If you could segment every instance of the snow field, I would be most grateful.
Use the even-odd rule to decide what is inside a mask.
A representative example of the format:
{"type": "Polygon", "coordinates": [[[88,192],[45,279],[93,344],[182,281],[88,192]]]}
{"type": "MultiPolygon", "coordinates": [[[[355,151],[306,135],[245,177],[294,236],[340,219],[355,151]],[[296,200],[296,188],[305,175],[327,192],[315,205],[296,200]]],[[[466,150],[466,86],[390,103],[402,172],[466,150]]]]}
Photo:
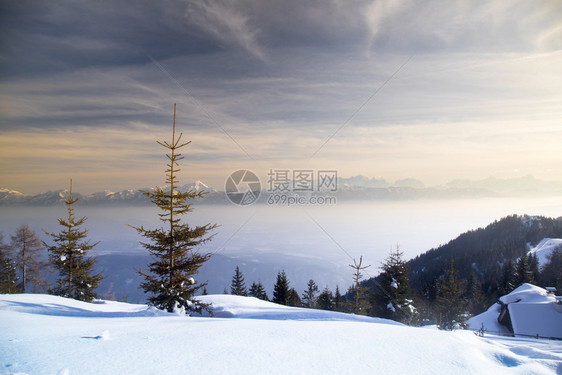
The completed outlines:
{"type": "Polygon", "coordinates": [[[205,296],[205,300],[214,302],[216,313],[230,318],[187,317],[155,311],[147,306],[112,302],[89,304],[53,296],[35,295],[0,295],[0,374],[154,374],[179,373],[202,374],[362,374],[392,373],[397,374],[555,374],[562,371],[562,342],[496,340],[490,337],[481,338],[468,331],[447,332],[392,324],[383,320],[322,311],[290,308],[246,297],[226,296],[205,296]]]}

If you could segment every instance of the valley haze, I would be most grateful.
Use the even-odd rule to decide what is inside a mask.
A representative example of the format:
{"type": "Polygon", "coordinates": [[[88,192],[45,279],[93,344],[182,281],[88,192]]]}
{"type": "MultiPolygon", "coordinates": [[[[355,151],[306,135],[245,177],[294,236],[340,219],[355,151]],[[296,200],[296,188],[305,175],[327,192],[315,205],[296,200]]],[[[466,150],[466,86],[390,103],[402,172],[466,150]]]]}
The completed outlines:
{"type": "MultiPolygon", "coordinates": [[[[228,202],[223,191],[218,191],[200,182],[186,185],[183,189],[204,189],[215,195],[216,200],[204,200],[194,205],[194,211],[184,216],[184,220],[191,225],[215,223],[220,224],[212,241],[203,247],[202,251],[214,253],[213,259],[201,269],[200,281],[209,281],[209,293],[220,293],[229,288],[235,267],[240,266],[248,284],[254,281],[262,281],[270,297],[277,272],[285,269],[292,286],[299,291],[305,290],[307,281],[313,278],[321,288],[328,287],[333,291],[337,285],[343,292],[352,284],[350,263],[361,256],[373,267],[367,270],[366,278],[376,276],[382,263],[391,249],[400,246],[405,258],[409,259],[448,242],[464,232],[486,226],[493,221],[512,214],[559,217],[562,210],[562,195],[528,196],[524,190],[514,196],[500,196],[500,192],[489,190],[484,196],[474,195],[473,187],[484,183],[467,182],[464,198],[458,198],[458,182],[451,197],[442,195],[437,198],[404,198],[402,193],[393,199],[365,198],[365,191],[398,192],[389,187],[352,186],[344,180],[342,191],[352,195],[338,200],[338,204],[323,206],[297,206],[269,205],[261,201],[249,206],[238,206],[228,202]]],[[[103,282],[99,292],[103,295],[114,282],[113,290],[120,289],[115,297],[139,303],[145,299],[139,287],[140,279],[136,271],[147,264],[149,256],[139,242],[144,240],[128,225],[142,225],[148,228],[160,226],[157,209],[148,202],[139,200],[136,190],[130,190],[130,201],[103,200],[112,194],[102,193],[82,197],[74,207],[77,217],[87,216],[85,228],[89,230],[88,238],[101,243],[91,251],[99,259],[99,265],[109,277],[103,282]]],[[[64,194],[64,190],[30,197],[30,202],[16,201],[9,204],[4,199],[0,212],[0,225],[5,236],[13,233],[20,224],[27,224],[45,240],[42,229],[50,232],[58,230],[57,218],[66,216],[66,210],[60,200],[64,194]]],[[[525,186],[557,186],[528,177],[525,186]]],[[[406,191],[422,191],[426,189],[405,187],[406,191]]],[[[361,185],[372,179],[361,178],[361,185]]],[[[495,181],[496,185],[503,186],[502,181],[495,181]]]]}

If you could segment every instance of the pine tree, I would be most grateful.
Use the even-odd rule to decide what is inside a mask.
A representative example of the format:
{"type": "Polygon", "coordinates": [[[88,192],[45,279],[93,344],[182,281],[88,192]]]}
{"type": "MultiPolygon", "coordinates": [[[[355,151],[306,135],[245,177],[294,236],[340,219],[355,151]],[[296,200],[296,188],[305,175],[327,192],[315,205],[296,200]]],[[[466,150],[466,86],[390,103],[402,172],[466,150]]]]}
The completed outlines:
{"type": "Polygon", "coordinates": [[[366,294],[367,288],[363,286],[360,282],[363,276],[361,271],[371,266],[362,266],[362,255],[358,264],[353,258],[354,264],[349,266],[355,270],[353,277],[355,288],[349,291],[355,294],[354,303],[352,307],[352,312],[356,314],[361,314],[366,315],[370,307],[366,294]]]}
{"type": "Polygon", "coordinates": [[[467,303],[462,297],[465,287],[463,281],[458,279],[458,272],[454,266],[454,260],[451,258],[450,267],[446,272],[446,275],[440,286],[437,298],[437,308],[440,315],[439,329],[452,330],[456,328],[465,328],[465,322],[467,317],[466,312],[467,303]]]}
{"type": "Polygon", "coordinates": [[[64,228],[58,233],[54,233],[44,232],[53,239],[54,244],[49,246],[46,242],[42,242],[48,249],[50,261],[59,275],[52,293],[56,295],[62,296],[79,300],[89,302],[98,297],[95,290],[103,278],[101,274],[92,275],[93,269],[96,262],[94,258],[87,256],[88,251],[95,247],[99,242],[92,244],[86,239],[88,230],[78,228],[86,221],[86,217],[76,220],[74,216],[73,205],[79,200],[72,197],[72,180],[70,180],[70,190],[64,202],[68,207],[68,219],[58,218],[59,224],[64,228]]]}
{"type": "Polygon", "coordinates": [[[530,277],[530,282],[534,284],[538,284],[540,280],[539,262],[538,261],[537,255],[536,253],[534,254],[530,254],[528,258],[530,277]]]}
{"type": "Polygon", "coordinates": [[[334,310],[337,311],[344,311],[344,302],[341,293],[339,289],[339,286],[336,286],[336,288],[333,301],[334,305],[334,310]]]}
{"type": "Polygon", "coordinates": [[[515,269],[512,260],[508,259],[503,266],[502,271],[502,275],[499,287],[499,294],[504,295],[509,293],[514,290],[516,285],[515,274],[515,269]]]}
{"type": "Polygon", "coordinates": [[[231,285],[231,294],[233,295],[246,296],[248,295],[243,275],[240,271],[238,266],[237,266],[235,271],[235,275],[233,277],[231,285]]]}
{"type": "Polygon", "coordinates": [[[249,293],[250,296],[255,297],[262,300],[269,301],[267,294],[264,287],[260,281],[256,282],[253,282],[250,288],[249,293]]]}
{"type": "Polygon", "coordinates": [[[319,309],[332,311],[335,310],[334,298],[332,292],[326,287],[319,295],[317,299],[317,305],[319,309]]]}
{"type": "Polygon", "coordinates": [[[276,283],[274,286],[273,297],[272,302],[283,305],[287,305],[289,296],[289,283],[286,275],[284,270],[278,273],[276,283]]]}
{"type": "Polygon", "coordinates": [[[476,276],[475,272],[472,271],[468,280],[465,293],[464,298],[468,306],[468,310],[470,314],[474,315],[479,314],[484,311],[487,307],[485,303],[486,297],[482,291],[482,287],[476,276]]]}
{"type": "Polygon", "coordinates": [[[312,308],[314,308],[316,300],[315,295],[319,290],[318,287],[315,282],[311,279],[307,284],[307,290],[305,290],[302,296],[303,307],[312,308]]]}
{"type": "Polygon", "coordinates": [[[46,263],[41,258],[43,249],[40,241],[36,233],[30,229],[28,225],[24,224],[17,229],[15,235],[11,236],[11,248],[13,255],[13,260],[15,264],[22,284],[23,292],[27,292],[33,285],[33,292],[40,292],[46,289],[46,284],[41,275],[41,271],[46,267],[46,263]]]}
{"type": "Polygon", "coordinates": [[[405,323],[409,323],[412,319],[415,312],[412,302],[409,298],[410,293],[409,280],[408,275],[409,271],[406,263],[403,259],[403,253],[397,245],[396,250],[391,250],[389,255],[381,267],[382,271],[376,279],[376,291],[371,295],[372,315],[405,323]]]}
{"type": "Polygon", "coordinates": [[[517,262],[516,266],[515,277],[515,288],[525,283],[532,283],[531,277],[531,273],[526,252],[524,252],[517,262]]]}
{"type": "Polygon", "coordinates": [[[286,305],[296,307],[300,307],[302,306],[302,302],[297,291],[293,288],[291,288],[288,293],[288,295],[286,305]]]}
{"type": "Polygon", "coordinates": [[[554,249],[551,253],[548,258],[548,262],[542,267],[541,278],[544,287],[554,287],[557,289],[558,295],[562,295],[562,245],[554,249]]]}
{"type": "Polygon", "coordinates": [[[180,216],[192,211],[190,200],[203,197],[204,193],[195,191],[181,192],[175,187],[178,185],[177,174],[180,171],[178,161],[184,158],[177,151],[191,142],[181,143],[182,133],[176,138],[175,126],[176,108],[175,103],[171,143],[165,141],[157,143],[169,150],[166,177],[167,189],[158,187],[151,191],[140,191],[146,196],[162,211],[159,215],[161,221],[165,227],[154,229],[146,229],[142,227],[132,227],[151,242],[142,244],[149,252],[153,260],[148,266],[148,272],[138,270],[145,280],[141,285],[145,293],[149,293],[148,302],[158,308],[172,313],[175,309],[200,312],[206,305],[194,299],[195,293],[207,283],[197,283],[194,278],[198,273],[201,266],[210,259],[211,254],[200,254],[198,247],[210,241],[212,236],[207,234],[217,227],[211,224],[192,227],[181,222],[180,216]]]}
{"type": "Polygon", "coordinates": [[[0,294],[8,294],[19,293],[23,292],[23,288],[22,284],[18,282],[17,272],[16,267],[13,261],[9,255],[9,249],[8,245],[5,245],[3,241],[3,236],[0,232],[0,294]]]}

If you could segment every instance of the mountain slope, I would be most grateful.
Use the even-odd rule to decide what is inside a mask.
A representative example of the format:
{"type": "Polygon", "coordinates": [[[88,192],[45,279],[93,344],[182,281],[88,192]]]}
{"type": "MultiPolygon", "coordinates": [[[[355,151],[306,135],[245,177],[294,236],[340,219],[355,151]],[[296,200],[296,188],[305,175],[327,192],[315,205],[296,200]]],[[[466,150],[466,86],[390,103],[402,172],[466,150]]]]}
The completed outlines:
{"type": "Polygon", "coordinates": [[[543,217],[513,215],[494,222],[486,227],[467,232],[446,244],[418,256],[409,262],[411,285],[418,290],[431,283],[433,279],[441,277],[453,257],[455,266],[459,271],[459,277],[467,279],[473,271],[482,282],[493,277],[507,260],[516,260],[528,250],[528,244],[534,245],[544,238],[562,237],[562,218],[555,219],[543,217]]]}

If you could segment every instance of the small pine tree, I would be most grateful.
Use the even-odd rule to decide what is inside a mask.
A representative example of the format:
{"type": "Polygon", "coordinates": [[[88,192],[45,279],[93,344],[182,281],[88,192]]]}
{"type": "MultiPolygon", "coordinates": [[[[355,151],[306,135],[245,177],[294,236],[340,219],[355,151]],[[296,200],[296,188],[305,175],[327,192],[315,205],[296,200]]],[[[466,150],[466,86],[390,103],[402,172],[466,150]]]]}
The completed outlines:
{"type": "Polygon", "coordinates": [[[289,283],[286,275],[284,270],[278,273],[276,283],[274,286],[273,297],[272,302],[283,305],[287,305],[289,296],[289,283]]]}
{"type": "Polygon", "coordinates": [[[382,271],[377,279],[376,291],[371,295],[372,315],[405,323],[410,323],[416,311],[412,304],[412,300],[408,299],[410,294],[409,279],[408,275],[409,271],[406,263],[403,259],[403,253],[397,245],[396,250],[391,250],[389,255],[381,267],[382,271]]]}
{"type": "Polygon", "coordinates": [[[356,314],[361,314],[366,315],[369,309],[370,309],[370,305],[367,299],[367,288],[363,286],[360,282],[363,276],[361,271],[371,266],[362,266],[362,255],[358,264],[353,258],[354,264],[349,266],[355,270],[353,277],[354,284],[355,288],[349,291],[355,294],[354,303],[352,307],[352,312],[356,314]]]}
{"type": "Polygon", "coordinates": [[[307,288],[304,292],[302,296],[303,307],[312,308],[314,308],[316,300],[315,295],[319,290],[318,287],[315,282],[311,279],[307,284],[307,288]]]}
{"type": "Polygon", "coordinates": [[[43,241],[48,250],[50,262],[60,275],[52,292],[53,294],[83,301],[89,302],[98,297],[95,290],[103,278],[101,274],[92,275],[96,260],[86,255],[88,251],[95,247],[99,242],[92,244],[86,239],[88,230],[84,229],[82,230],[78,228],[86,221],[86,217],[76,220],[74,216],[73,208],[73,204],[77,202],[79,198],[73,198],[72,193],[72,180],[70,180],[70,190],[64,202],[68,207],[68,219],[58,219],[59,223],[63,228],[59,233],[54,233],[44,232],[53,239],[54,245],[49,245],[43,241]]]}
{"type": "Polygon", "coordinates": [[[30,286],[33,286],[33,292],[40,292],[46,289],[46,283],[41,276],[41,272],[46,266],[46,262],[43,262],[41,253],[43,250],[41,243],[36,233],[30,229],[28,225],[24,224],[18,228],[14,236],[11,237],[11,249],[14,256],[13,260],[18,271],[24,293],[28,291],[30,286]]]}
{"type": "Polygon", "coordinates": [[[293,288],[292,287],[289,291],[287,299],[286,305],[296,307],[300,307],[302,306],[302,302],[297,291],[293,288]]]}
{"type": "Polygon", "coordinates": [[[269,301],[267,294],[264,287],[260,281],[256,282],[253,282],[250,288],[249,293],[250,296],[255,297],[262,300],[269,301]]]}
{"type": "Polygon", "coordinates": [[[236,266],[235,273],[232,280],[231,287],[231,294],[233,295],[246,296],[248,295],[247,290],[245,285],[245,281],[243,275],[240,270],[238,266],[236,266]]]}
{"type": "Polygon", "coordinates": [[[182,132],[176,139],[175,125],[176,113],[176,104],[174,104],[174,111],[171,143],[156,141],[171,153],[165,155],[169,160],[166,171],[166,182],[170,188],[165,189],[158,187],[151,191],[140,191],[146,196],[163,212],[158,215],[166,227],[148,230],[141,227],[133,227],[143,236],[150,240],[150,243],[142,243],[152,257],[152,262],[148,266],[149,272],[138,271],[146,279],[141,285],[145,293],[149,293],[148,302],[157,308],[171,312],[175,310],[194,311],[199,312],[208,306],[193,298],[196,292],[204,287],[207,283],[197,283],[194,278],[198,273],[201,266],[210,259],[211,254],[200,254],[198,247],[210,241],[212,237],[207,234],[217,227],[211,224],[193,227],[180,223],[180,216],[192,211],[190,200],[203,197],[205,193],[196,191],[180,192],[175,188],[178,184],[177,173],[180,171],[178,161],[184,158],[177,151],[191,142],[181,143],[182,132]]]}
{"type": "Polygon", "coordinates": [[[319,309],[333,311],[331,310],[335,310],[334,298],[332,292],[326,287],[319,295],[317,299],[317,306],[319,309]]]}
{"type": "Polygon", "coordinates": [[[465,288],[463,281],[458,279],[458,272],[454,266],[454,260],[451,258],[450,267],[446,272],[446,275],[440,286],[437,298],[437,306],[440,317],[439,329],[452,330],[456,328],[465,328],[465,322],[467,317],[466,310],[466,301],[462,298],[465,288]]]}
{"type": "Polygon", "coordinates": [[[339,289],[339,286],[336,286],[333,303],[334,303],[334,310],[337,311],[344,311],[343,306],[344,308],[344,303],[343,298],[339,289]]]}
{"type": "Polygon", "coordinates": [[[0,232],[0,294],[10,294],[19,293],[23,292],[23,286],[18,281],[17,273],[15,264],[10,257],[8,253],[8,246],[3,243],[3,236],[0,232]]]}

